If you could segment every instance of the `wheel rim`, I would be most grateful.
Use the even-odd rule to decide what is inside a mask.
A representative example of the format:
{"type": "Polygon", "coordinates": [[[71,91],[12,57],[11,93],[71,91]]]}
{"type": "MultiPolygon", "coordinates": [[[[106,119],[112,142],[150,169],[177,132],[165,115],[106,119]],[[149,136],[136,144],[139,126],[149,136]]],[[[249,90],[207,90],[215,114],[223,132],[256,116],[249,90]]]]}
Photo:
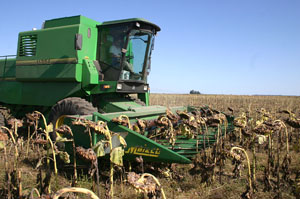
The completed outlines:
{"type": "MultiPolygon", "coordinates": [[[[56,129],[63,125],[64,124],[64,120],[66,116],[65,115],[61,115],[63,116],[60,116],[57,120],[55,124],[55,129],[56,129]]],[[[60,137],[64,136],[63,135],[59,133],[56,132],[56,134],[60,137]]]]}

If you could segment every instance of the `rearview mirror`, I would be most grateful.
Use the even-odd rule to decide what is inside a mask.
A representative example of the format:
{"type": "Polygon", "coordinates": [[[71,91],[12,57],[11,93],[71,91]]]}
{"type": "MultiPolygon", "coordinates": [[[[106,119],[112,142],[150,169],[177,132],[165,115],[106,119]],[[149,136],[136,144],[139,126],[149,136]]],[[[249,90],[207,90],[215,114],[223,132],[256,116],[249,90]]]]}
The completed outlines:
{"type": "Polygon", "coordinates": [[[75,41],[75,49],[77,50],[81,50],[82,48],[82,35],[80,34],[76,34],[75,41]]]}

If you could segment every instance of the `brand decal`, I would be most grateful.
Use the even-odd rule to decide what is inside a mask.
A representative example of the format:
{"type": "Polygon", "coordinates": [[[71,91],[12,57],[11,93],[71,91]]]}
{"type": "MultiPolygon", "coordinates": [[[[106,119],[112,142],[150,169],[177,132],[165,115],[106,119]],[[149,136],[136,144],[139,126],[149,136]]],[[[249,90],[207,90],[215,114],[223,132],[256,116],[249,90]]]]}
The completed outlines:
{"type": "Polygon", "coordinates": [[[19,66],[23,66],[38,65],[42,65],[59,64],[75,64],[77,63],[77,59],[75,58],[64,58],[54,59],[47,58],[43,59],[27,60],[22,60],[16,61],[16,65],[19,66]]]}
{"type": "Polygon", "coordinates": [[[145,156],[154,157],[158,157],[160,154],[160,150],[159,148],[155,148],[151,149],[146,148],[146,146],[142,147],[138,146],[138,147],[136,146],[134,147],[129,147],[127,151],[125,151],[125,153],[130,154],[145,156]]]}
{"type": "Polygon", "coordinates": [[[49,59],[40,59],[36,61],[38,62],[37,63],[38,65],[51,64],[51,60],[49,59]]]}

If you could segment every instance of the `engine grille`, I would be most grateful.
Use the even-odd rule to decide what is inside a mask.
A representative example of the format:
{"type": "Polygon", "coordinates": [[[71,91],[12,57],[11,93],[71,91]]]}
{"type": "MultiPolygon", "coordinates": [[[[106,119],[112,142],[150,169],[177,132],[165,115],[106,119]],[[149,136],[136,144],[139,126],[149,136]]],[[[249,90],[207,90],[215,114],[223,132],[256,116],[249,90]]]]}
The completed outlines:
{"type": "Polygon", "coordinates": [[[37,35],[23,35],[25,36],[21,36],[20,40],[19,49],[19,56],[27,56],[29,57],[34,56],[36,55],[37,39],[37,35]]]}

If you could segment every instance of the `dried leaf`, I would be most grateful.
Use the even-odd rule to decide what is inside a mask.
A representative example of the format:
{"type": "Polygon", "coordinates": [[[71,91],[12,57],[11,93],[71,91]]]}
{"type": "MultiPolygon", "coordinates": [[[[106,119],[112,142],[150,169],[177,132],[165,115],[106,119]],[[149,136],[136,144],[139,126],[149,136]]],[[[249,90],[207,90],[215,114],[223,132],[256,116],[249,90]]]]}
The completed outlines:
{"type": "Polygon", "coordinates": [[[123,166],[123,161],[124,151],[122,147],[118,147],[114,148],[111,152],[110,157],[110,161],[115,164],[119,166],[123,166]]]}
{"type": "Polygon", "coordinates": [[[53,124],[51,123],[46,127],[46,131],[49,132],[53,132],[53,124]]]}
{"type": "Polygon", "coordinates": [[[3,149],[5,146],[5,142],[4,141],[0,141],[0,149],[3,149]]]}
{"type": "Polygon", "coordinates": [[[59,151],[58,156],[59,154],[60,159],[64,161],[64,163],[69,164],[70,162],[70,157],[68,153],[67,152],[59,151]]]}
{"type": "Polygon", "coordinates": [[[39,159],[39,160],[35,168],[35,169],[39,168],[42,164],[43,158],[39,159]]]}
{"type": "Polygon", "coordinates": [[[124,147],[125,149],[127,146],[127,144],[124,138],[120,135],[118,135],[119,140],[120,142],[124,147]]]}
{"type": "Polygon", "coordinates": [[[101,141],[97,142],[97,143],[93,148],[93,149],[95,152],[98,158],[99,157],[105,156],[104,143],[101,141]]]}
{"type": "Polygon", "coordinates": [[[260,145],[264,144],[267,140],[267,136],[261,135],[257,135],[258,141],[258,142],[260,145]]]}
{"type": "Polygon", "coordinates": [[[58,136],[57,135],[56,142],[67,142],[74,141],[72,139],[68,139],[64,137],[58,136]]]}

